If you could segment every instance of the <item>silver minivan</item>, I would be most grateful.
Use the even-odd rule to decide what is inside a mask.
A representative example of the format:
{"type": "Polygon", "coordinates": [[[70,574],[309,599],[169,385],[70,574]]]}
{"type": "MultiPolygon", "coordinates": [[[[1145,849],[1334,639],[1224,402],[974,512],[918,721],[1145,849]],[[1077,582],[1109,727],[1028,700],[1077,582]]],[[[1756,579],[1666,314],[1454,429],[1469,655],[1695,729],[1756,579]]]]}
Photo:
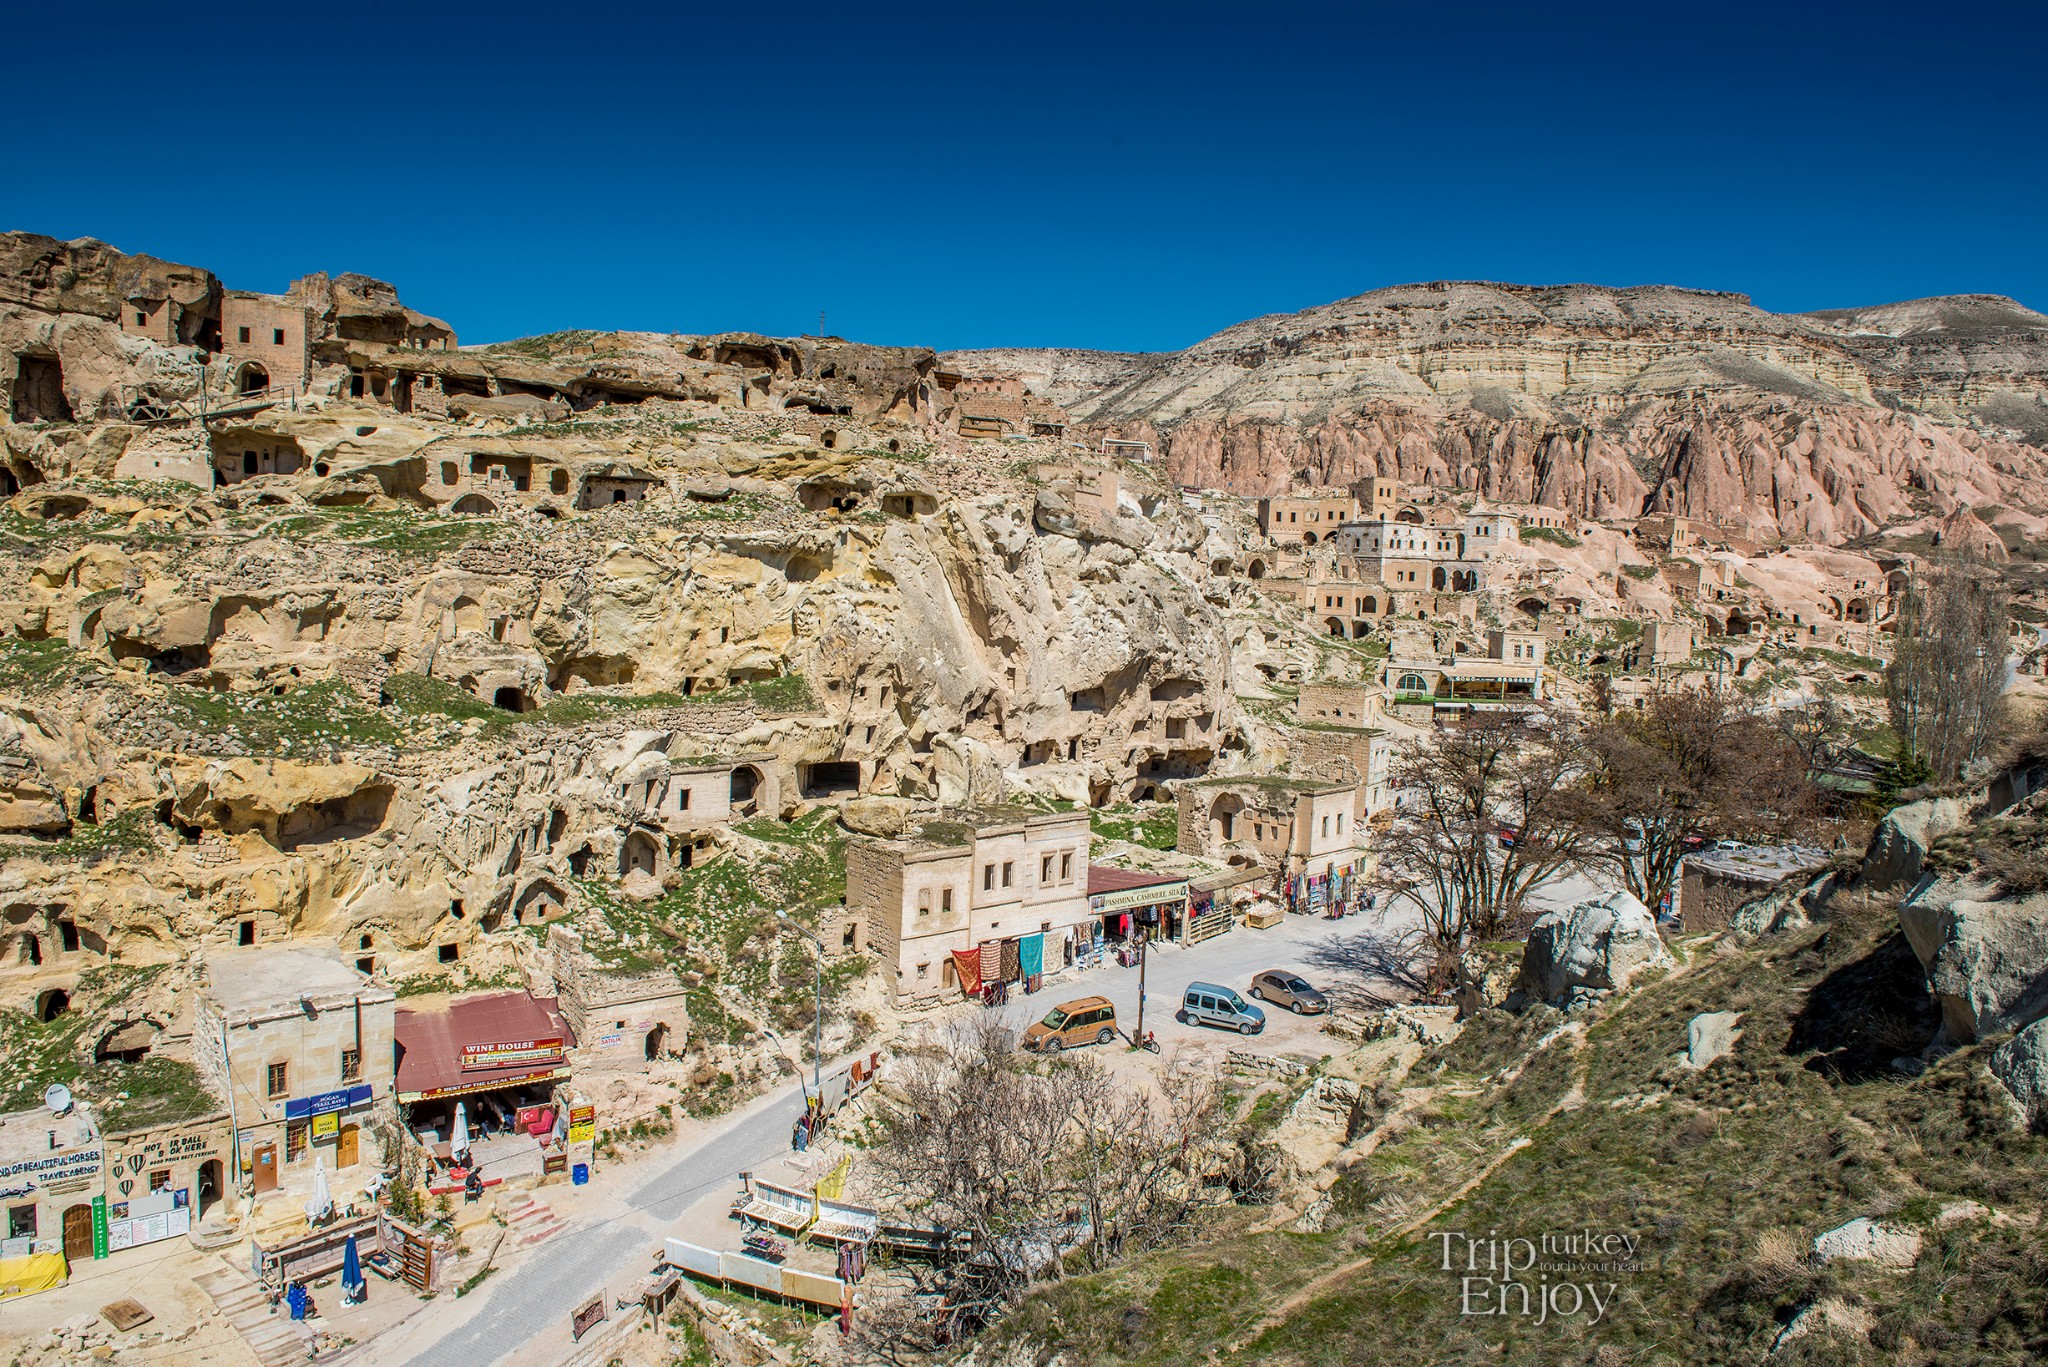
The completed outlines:
{"type": "Polygon", "coordinates": [[[1265,1013],[1228,987],[1202,982],[1191,982],[1185,991],[1182,1008],[1176,1017],[1184,1024],[1217,1026],[1249,1035],[1262,1031],[1265,1025],[1265,1013]]]}

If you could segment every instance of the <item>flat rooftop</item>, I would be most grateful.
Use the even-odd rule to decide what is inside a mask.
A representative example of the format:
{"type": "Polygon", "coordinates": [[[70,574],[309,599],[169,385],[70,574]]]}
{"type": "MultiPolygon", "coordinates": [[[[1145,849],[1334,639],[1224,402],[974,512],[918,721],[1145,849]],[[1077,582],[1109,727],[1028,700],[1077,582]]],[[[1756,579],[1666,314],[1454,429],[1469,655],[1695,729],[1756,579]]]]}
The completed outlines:
{"type": "Polygon", "coordinates": [[[296,1009],[300,1000],[309,999],[320,1005],[331,1005],[336,1000],[392,1000],[394,993],[341,961],[303,950],[250,948],[215,952],[208,955],[208,992],[226,1014],[247,1015],[278,1009],[296,1009]]]}

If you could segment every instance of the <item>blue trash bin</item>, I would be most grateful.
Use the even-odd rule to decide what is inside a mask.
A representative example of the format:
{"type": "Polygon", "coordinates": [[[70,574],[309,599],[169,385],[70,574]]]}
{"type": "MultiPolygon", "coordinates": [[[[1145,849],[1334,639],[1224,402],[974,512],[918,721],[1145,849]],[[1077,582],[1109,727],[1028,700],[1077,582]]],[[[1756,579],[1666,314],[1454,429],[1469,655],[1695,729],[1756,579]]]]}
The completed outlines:
{"type": "Polygon", "coordinates": [[[573,1165],[571,1171],[572,1185],[584,1185],[588,1183],[589,1177],[589,1169],[587,1164],[580,1163],[573,1165]]]}

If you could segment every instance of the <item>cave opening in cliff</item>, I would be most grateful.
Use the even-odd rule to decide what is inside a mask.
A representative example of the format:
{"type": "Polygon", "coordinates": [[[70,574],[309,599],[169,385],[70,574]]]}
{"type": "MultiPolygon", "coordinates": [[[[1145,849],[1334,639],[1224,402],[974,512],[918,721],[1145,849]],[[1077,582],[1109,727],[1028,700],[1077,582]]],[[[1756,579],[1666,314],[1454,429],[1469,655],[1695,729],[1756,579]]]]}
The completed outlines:
{"type": "Polygon", "coordinates": [[[45,1023],[53,1021],[69,1009],[70,1002],[68,992],[62,989],[49,989],[37,996],[35,1011],[37,1019],[45,1023]]]}
{"type": "Polygon", "coordinates": [[[158,1031],[154,1024],[145,1019],[123,1023],[102,1036],[94,1050],[94,1061],[100,1063],[114,1062],[128,1064],[138,1063],[151,1053],[158,1031]]]}
{"type": "Polygon", "coordinates": [[[0,498],[12,497],[19,492],[20,488],[19,482],[11,468],[0,464],[0,498]]]}
{"type": "Polygon", "coordinates": [[[267,369],[259,363],[251,362],[245,364],[237,371],[236,386],[239,393],[245,395],[259,394],[268,390],[271,382],[267,369]]]}
{"type": "Polygon", "coordinates": [[[20,933],[17,958],[17,965],[40,966],[43,962],[39,938],[32,932],[25,931],[20,933]]]}
{"type": "Polygon", "coordinates": [[[729,801],[736,814],[752,811],[761,782],[761,775],[758,769],[750,765],[739,765],[731,771],[729,783],[729,801]]]}
{"type": "Polygon", "coordinates": [[[508,685],[497,688],[493,695],[493,705],[502,710],[517,713],[524,713],[531,710],[531,702],[524,690],[514,686],[508,685]]]}
{"type": "Polygon", "coordinates": [[[48,422],[72,422],[74,413],[65,391],[61,359],[53,355],[20,354],[16,356],[17,376],[12,392],[10,420],[17,423],[48,422]]]}
{"type": "Polygon", "coordinates": [[[636,873],[652,876],[656,874],[659,856],[658,848],[651,836],[642,831],[632,831],[621,845],[619,872],[621,877],[636,873]]]}
{"type": "Polygon", "coordinates": [[[847,761],[828,761],[799,765],[802,794],[808,799],[823,799],[856,794],[859,790],[861,779],[859,763],[847,761]]]}
{"type": "Polygon", "coordinates": [[[499,510],[492,501],[478,494],[470,493],[457,500],[451,507],[452,512],[462,515],[493,515],[499,510]]]}

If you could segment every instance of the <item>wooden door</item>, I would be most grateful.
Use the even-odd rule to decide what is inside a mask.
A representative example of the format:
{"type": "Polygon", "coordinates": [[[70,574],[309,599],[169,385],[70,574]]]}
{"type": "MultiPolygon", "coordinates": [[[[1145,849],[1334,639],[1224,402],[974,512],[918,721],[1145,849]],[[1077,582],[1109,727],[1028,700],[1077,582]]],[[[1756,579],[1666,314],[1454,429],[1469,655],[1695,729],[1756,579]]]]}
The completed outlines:
{"type": "Polygon", "coordinates": [[[91,1259],[93,1252],[93,1235],[91,1205],[80,1203],[66,1208],[62,1217],[63,1246],[66,1259],[75,1262],[91,1259]]]}
{"type": "Polygon", "coordinates": [[[254,1181],[254,1191],[259,1194],[277,1189],[278,1182],[277,1149],[274,1142],[256,1146],[253,1151],[254,1181]]]}
{"type": "Polygon", "coordinates": [[[337,1146],[336,1165],[340,1168],[353,1167],[358,1161],[359,1139],[359,1127],[351,1123],[340,1126],[337,1146]]]}

